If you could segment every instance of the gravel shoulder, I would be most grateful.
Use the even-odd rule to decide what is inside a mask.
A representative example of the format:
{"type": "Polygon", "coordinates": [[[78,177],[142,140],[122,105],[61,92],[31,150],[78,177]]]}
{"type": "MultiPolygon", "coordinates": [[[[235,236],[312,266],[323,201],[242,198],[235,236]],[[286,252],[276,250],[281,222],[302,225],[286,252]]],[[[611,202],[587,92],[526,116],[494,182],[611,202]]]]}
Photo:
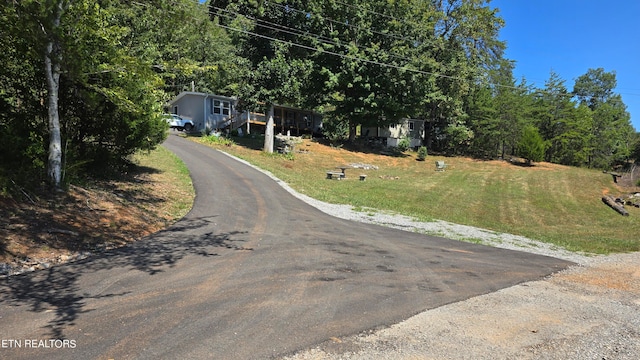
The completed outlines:
{"type": "Polygon", "coordinates": [[[296,192],[283,182],[273,178],[295,196],[327,213],[341,218],[370,223],[450,238],[555,257],[575,262],[576,265],[540,281],[529,282],[423,312],[388,328],[378,329],[344,338],[333,338],[313,348],[288,356],[286,360],[319,359],[577,359],[640,359],[640,253],[620,254],[601,256],[574,253],[558,247],[519,236],[498,233],[441,221],[422,223],[407,217],[373,211],[355,212],[349,205],[336,205],[323,203],[296,192]]]}

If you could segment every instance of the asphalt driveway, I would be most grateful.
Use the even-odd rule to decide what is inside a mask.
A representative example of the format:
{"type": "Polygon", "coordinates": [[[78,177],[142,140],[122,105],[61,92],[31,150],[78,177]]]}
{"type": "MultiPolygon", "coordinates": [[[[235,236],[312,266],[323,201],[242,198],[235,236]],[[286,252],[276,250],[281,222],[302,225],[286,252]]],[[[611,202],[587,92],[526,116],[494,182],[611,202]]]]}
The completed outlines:
{"type": "Polygon", "coordinates": [[[330,339],[396,323],[422,311],[546,276],[568,266],[568,262],[548,257],[483,246],[343,220],[328,215],[292,196],[266,175],[217,151],[172,135],[163,145],[183,159],[191,172],[197,196],[193,209],[185,218],[170,228],[126,247],[81,261],[33,273],[15,276],[0,281],[0,358],[121,359],[125,358],[260,359],[281,356],[330,339]]]}

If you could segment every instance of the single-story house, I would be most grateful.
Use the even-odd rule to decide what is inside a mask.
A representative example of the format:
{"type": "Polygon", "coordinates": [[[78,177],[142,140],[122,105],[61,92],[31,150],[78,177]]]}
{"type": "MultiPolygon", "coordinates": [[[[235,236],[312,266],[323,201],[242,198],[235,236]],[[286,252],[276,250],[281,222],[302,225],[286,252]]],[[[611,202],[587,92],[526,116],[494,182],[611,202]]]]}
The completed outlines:
{"type": "MultiPolygon", "coordinates": [[[[246,132],[250,133],[250,126],[255,125],[264,127],[266,123],[265,114],[250,112],[238,112],[236,108],[237,102],[236,98],[198,92],[182,92],[167,103],[169,111],[182,117],[191,119],[194,123],[196,131],[208,128],[212,130],[218,130],[227,129],[234,130],[246,125],[246,132]]],[[[303,133],[319,133],[322,127],[322,116],[314,112],[281,105],[274,105],[274,125],[277,133],[284,133],[291,132],[291,135],[299,135],[303,133]]]]}
{"type": "Polygon", "coordinates": [[[387,127],[363,127],[361,130],[361,135],[365,137],[386,138],[386,144],[390,147],[396,147],[403,138],[408,138],[410,142],[410,147],[414,148],[422,145],[424,134],[424,128],[425,120],[417,119],[405,119],[407,118],[401,120],[398,124],[392,124],[387,127]]]}
{"type": "Polygon", "coordinates": [[[202,130],[208,128],[214,130],[228,127],[232,121],[240,119],[241,115],[235,109],[237,99],[235,98],[212,94],[196,92],[185,92],[179,94],[168,102],[169,111],[182,117],[191,119],[194,123],[196,130],[202,130]]]}

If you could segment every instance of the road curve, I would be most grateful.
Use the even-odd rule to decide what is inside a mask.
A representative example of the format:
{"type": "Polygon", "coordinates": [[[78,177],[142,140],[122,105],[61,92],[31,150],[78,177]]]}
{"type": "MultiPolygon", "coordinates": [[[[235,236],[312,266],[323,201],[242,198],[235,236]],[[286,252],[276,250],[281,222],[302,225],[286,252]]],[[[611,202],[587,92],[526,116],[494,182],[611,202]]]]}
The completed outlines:
{"type": "Polygon", "coordinates": [[[488,247],[339,219],[328,215],[292,196],[266,175],[217,151],[171,134],[164,146],[182,158],[190,170],[197,196],[194,207],[186,217],[169,228],[126,247],[84,260],[33,273],[0,280],[0,359],[146,359],[169,358],[208,359],[255,359],[276,358],[331,339],[396,323],[422,311],[546,276],[571,264],[562,260],[526,253],[488,247]]]}

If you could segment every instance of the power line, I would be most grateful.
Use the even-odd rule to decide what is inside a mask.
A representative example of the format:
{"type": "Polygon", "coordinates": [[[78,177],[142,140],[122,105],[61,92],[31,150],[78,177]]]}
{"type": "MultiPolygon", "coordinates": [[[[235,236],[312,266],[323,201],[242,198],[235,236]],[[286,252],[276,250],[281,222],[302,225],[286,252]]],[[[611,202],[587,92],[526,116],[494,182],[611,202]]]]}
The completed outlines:
{"type": "MultiPolygon", "coordinates": [[[[349,22],[338,21],[328,17],[321,16],[322,20],[327,20],[330,22],[364,31],[370,31],[376,34],[393,38],[397,40],[401,40],[405,41],[410,39],[406,37],[400,36],[390,33],[385,33],[374,30],[368,28],[364,28],[354,25],[347,23],[349,22]]],[[[265,2],[284,9],[290,11],[301,13],[307,16],[311,16],[315,13],[307,11],[297,9],[293,7],[281,5],[268,0],[265,0],[265,2]]]]}
{"type": "MultiPolygon", "coordinates": [[[[388,67],[419,74],[432,76],[462,81],[470,81],[470,79],[421,70],[416,69],[405,66],[400,66],[367,59],[356,56],[342,54],[301,44],[296,43],[292,41],[287,41],[252,32],[223,25],[218,23],[217,26],[233,31],[241,32],[250,35],[302,48],[313,51],[325,53],[331,55],[385,67],[388,67]]],[[[406,23],[406,21],[387,15],[356,7],[355,5],[346,4],[340,1],[335,2],[345,6],[355,8],[406,23]]],[[[518,90],[523,88],[520,86],[505,85],[496,83],[486,82],[487,85],[501,88],[514,89],[518,90]]],[[[558,96],[562,95],[574,97],[573,93],[561,94],[551,92],[540,89],[534,89],[539,93],[545,93],[558,96]]],[[[288,10],[301,12],[305,14],[311,14],[307,12],[290,7],[286,7],[288,10]]],[[[621,95],[640,96],[640,94],[622,93],[618,93],[621,95]]],[[[324,36],[311,33],[310,37],[314,35],[319,39],[324,36]]],[[[389,34],[379,33],[384,36],[392,36],[389,34]]],[[[226,11],[228,10],[213,7],[216,9],[226,11]]],[[[340,44],[333,42],[333,44],[340,46],[340,44]]],[[[279,3],[274,5],[282,6],[279,3]]],[[[264,1],[271,3],[269,0],[264,1]]],[[[244,15],[236,13],[236,14],[244,16],[244,15]]],[[[294,29],[301,32],[299,29],[294,29]]],[[[404,57],[405,60],[410,60],[404,57]]],[[[270,22],[264,21],[268,24],[270,22]]],[[[391,54],[391,56],[398,57],[391,54]]]]}
{"type": "MultiPolygon", "coordinates": [[[[249,31],[235,28],[224,25],[218,23],[217,25],[226,29],[239,32],[269,40],[287,44],[313,51],[325,53],[331,55],[385,67],[388,67],[420,74],[433,76],[455,80],[466,81],[470,79],[415,69],[404,66],[400,66],[367,59],[360,57],[338,53],[323,49],[316,48],[291,41],[283,40],[249,31]]],[[[293,29],[282,25],[269,22],[265,20],[261,20],[235,12],[213,6],[214,9],[246,17],[250,19],[281,27],[298,31],[298,33],[293,33],[271,27],[264,25],[256,24],[259,26],[300,36],[314,37],[319,39],[324,36],[316,34],[309,35],[305,34],[300,34],[302,31],[298,29],[293,29]]],[[[268,0],[264,1],[278,6],[288,11],[298,12],[307,15],[312,13],[291,7],[273,3],[268,0]]],[[[414,60],[387,53],[392,57],[395,57],[410,62],[414,60]]],[[[493,84],[493,85],[507,88],[519,89],[517,87],[504,85],[493,84]]],[[[340,46],[347,46],[331,41],[323,42],[340,46]]],[[[384,36],[390,36],[389,34],[379,33],[384,36]]],[[[228,15],[223,15],[218,12],[218,15],[229,17],[228,15]]],[[[355,47],[361,49],[360,45],[355,47]]],[[[347,6],[353,7],[352,4],[347,6]]],[[[401,38],[405,40],[409,38],[401,38]]],[[[369,47],[365,49],[371,50],[369,47]]]]}
{"type": "MultiPolygon", "coordinates": [[[[244,16],[255,21],[257,26],[289,34],[318,40],[322,44],[328,44],[347,48],[355,46],[357,48],[365,52],[372,52],[372,48],[351,44],[340,43],[328,37],[301,30],[259,19],[224,9],[214,7],[214,9],[232,14],[244,16]]],[[[386,53],[391,57],[409,62],[413,61],[412,59],[391,53],[386,53]]],[[[218,13],[219,16],[223,16],[229,18],[233,15],[227,15],[218,13]]]]}
{"type": "MultiPolygon", "coordinates": [[[[278,42],[314,51],[349,59],[386,67],[427,75],[457,80],[468,81],[469,79],[441,74],[405,67],[376,61],[350,55],[342,54],[297,43],[290,41],[283,40],[260,34],[219,24],[216,25],[231,30],[278,42]]],[[[496,86],[508,87],[516,89],[516,87],[494,84],[496,86]]]]}

